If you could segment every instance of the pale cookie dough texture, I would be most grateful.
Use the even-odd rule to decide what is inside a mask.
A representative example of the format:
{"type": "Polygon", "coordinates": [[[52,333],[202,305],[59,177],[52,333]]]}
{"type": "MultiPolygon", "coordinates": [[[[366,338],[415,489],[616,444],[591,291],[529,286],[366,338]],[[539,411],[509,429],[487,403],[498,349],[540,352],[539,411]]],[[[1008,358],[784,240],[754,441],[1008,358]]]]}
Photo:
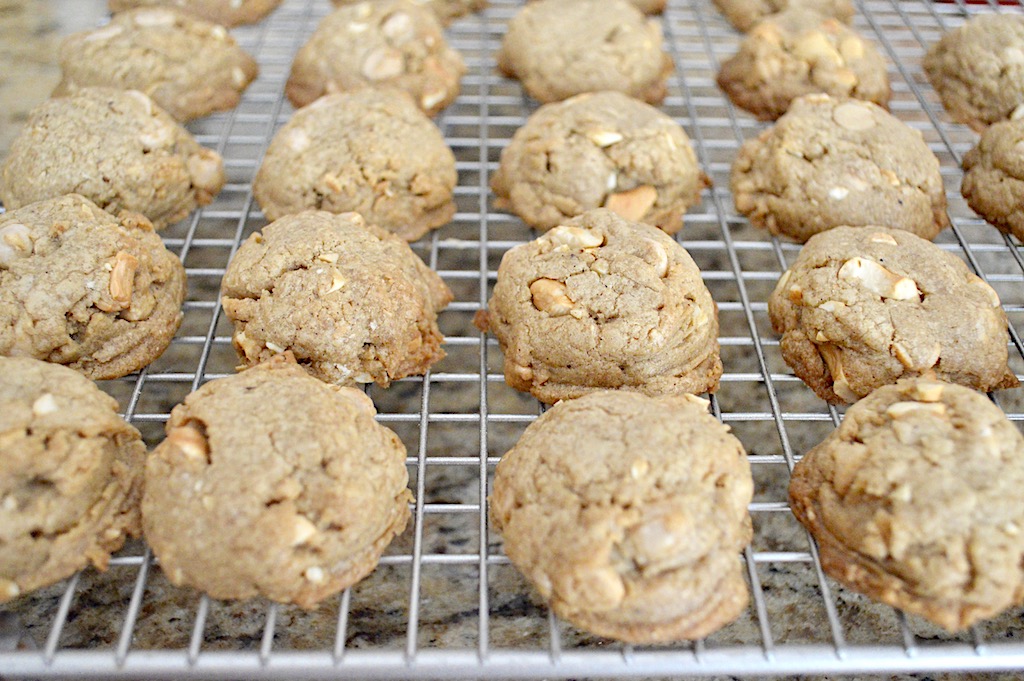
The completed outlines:
{"type": "Polygon", "coordinates": [[[229,27],[244,24],[256,23],[270,13],[280,4],[282,0],[107,0],[110,12],[115,13],[139,7],[174,7],[203,19],[229,27]]]}
{"type": "Polygon", "coordinates": [[[652,224],[671,234],[682,228],[682,217],[688,207],[699,201],[701,189],[711,184],[700,168],[686,132],[669,117],[651,106],[618,92],[584,93],[564,101],[541,106],[514,135],[508,146],[502,152],[500,165],[490,184],[497,198],[495,207],[512,210],[533,228],[549,229],[585,211],[604,206],[628,219],[652,224]]]}
{"type": "Polygon", "coordinates": [[[1002,232],[1013,235],[1024,243],[1024,119],[995,123],[984,132],[977,146],[968,152],[963,159],[964,172],[961,191],[971,208],[1002,232]]]}
{"type": "Polygon", "coordinates": [[[373,402],[360,390],[329,385],[313,379],[284,355],[256,367],[205,385],[172,410],[165,440],[155,448],[147,461],[142,513],[146,538],[171,584],[192,586],[218,599],[244,599],[260,596],[310,609],[371,573],[392,538],[403,531],[411,514],[404,446],[392,431],[376,423],[373,402]]]}
{"type": "Polygon", "coordinates": [[[1024,482],[1024,438],[998,407],[982,395],[964,387],[923,379],[910,379],[879,389],[847,410],[841,426],[803,458],[794,469],[789,493],[793,512],[817,539],[823,570],[847,587],[882,602],[920,616],[952,632],[1024,603],[1024,506],[1014,502],[1024,482]]]}
{"type": "Polygon", "coordinates": [[[127,535],[138,536],[141,530],[139,509],[146,449],[138,432],[118,417],[118,403],[77,372],[33,359],[0,357],[0,488],[0,603],[63,579],[90,564],[105,570],[111,553],[121,548],[127,535]]]}
{"type": "Polygon", "coordinates": [[[921,134],[873,103],[814,94],[797,98],[775,125],[742,145],[731,170],[731,186],[737,211],[748,217],[752,225],[803,243],[813,235],[840,225],[881,225],[907,230],[929,240],[950,224],[938,159],[929,149],[921,134]]]}
{"type": "Polygon", "coordinates": [[[700,271],[687,252],[670,237],[652,226],[627,221],[606,209],[596,209],[564,223],[535,240],[512,249],[503,256],[488,309],[477,321],[496,336],[504,354],[504,372],[507,383],[549,404],[605,388],[618,388],[650,395],[715,392],[723,369],[719,355],[717,308],[701,278],[700,271]]]}
{"type": "Polygon", "coordinates": [[[439,130],[404,93],[366,88],[351,92],[327,95],[296,112],[290,121],[274,136],[253,184],[253,194],[269,221],[311,208],[337,213],[356,211],[370,222],[411,241],[447,223],[455,213],[454,190],[457,180],[455,159],[439,130]]]}
{"type": "Polygon", "coordinates": [[[425,265],[402,239],[368,224],[356,213],[337,215],[321,211],[310,211],[279,219],[245,241],[229,264],[222,282],[222,303],[227,316],[235,324],[233,343],[244,364],[253,365],[290,349],[306,371],[321,380],[346,386],[374,382],[386,387],[397,378],[421,374],[446,355],[440,346],[443,339],[437,325],[437,315],[453,298],[443,280],[425,265]]]}
{"type": "Polygon", "coordinates": [[[62,96],[76,92],[83,87],[102,86],[143,91],[178,121],[186,121],[233,108],[238,104],[241,94],[257,75],[259,69],[254,59],[241,48],[222,26],[210,23],[169,8],[143,8],[116,15],[103,27],[74,34],[65,38],[60,47],[59,60],[63,77],[53,96],[62,96]]]}
{"type": "Polygon", "coordinates": [[[741,443],[707,412],[707,401],[690,395],[653,397],[612,391],[604,391],[555,405],[530,426],[497,466],[490,503],[491,521],[503,536],[505,553],[550,604],[554,613],[583,629],[599,635],[642,644],[702,638],[737,618],[747,605],[748,595],[739,553],[752,536],[748,507],[753,489],[750,468],[741,443]]]}
{"type": "MultiPolygon", "coordinates": [[[[456,19],[484,9],[488,4],[487,0],[412,0],[415,4],[430,10],[442,24],[446,26],[456,19]]],[[[355,4],[367,0],[332,0],[333,4],[337,7],[355,4]]]]}
{"type": "Polygon", "coordinates": [[[34,110],[20,135],[15,139],[0,172],[0,200],[8,210],[71,193],[83,195],[113,215],[124,209],[145,215],[159,230],[188,216],[196,207],[208,204],[221,189],[225,180],[221,155],[199,145],[190,133],[140,91],[105,88],[84,88],[71,96],[48,100],[34,110]]]}
{"type": "Polygon", "coordinates": [[[958,28],[947,33],[929,49],[923,60],[923,67],[929,81],[938,93],[947,112],[954,121],[966,124],[979,133],[990,124],[1024,114],[1024,16],[1000,13],[977,16],[958,28]]]}
{"type": "Polygon", "coordinates": [[[798,9],[812,11],[826,17],[832,17],[846,24],[850,24],[855,13],[854,5],[848,0],[713,0],[716,6],[733,26],[743,32],[748,32],[762,20],[790,9],[798,9]]]}
{"type": "Polygon", "coordinates": [[[160,356],[169,345],[182,320],[181,308],[186,292],[186,273],[179,259],[166,249],[144,216],[125,212],[115,218],[81,196],[70,195],[57,199],[43,201],[0,215],[0,356],[27,356],[72,367],[94,380],[116,378],[141,369],[160,356]]]}
{"type": "Polygon", "coordinates": [[[796,9],[765,19],[747,34],[735,55],[723,63],[717,79],[718,84],[736,105],[752,113],[762,120],[774,120],[786,112],[792,100],[801,95],[819,93],[871,101],[885,107],[891,94],[885,59],[874,46],[835,18],[826,18],[805,9],[796,9]]]}
{"type": "Polygon", "coordinates": [[[466,69],[461,56],[447,44],[441,25],[429,10],[406,0],[368,0],[358,4],[341,7],[326,17],[296,55],[285,90],[290,102],[297,107],[305,106],[324,94],[368,87],[393,87],[407,92],[428,115],[434,115],[453,102],[459,91],[459,82],[466,69]]]}
{"type": "Polygon", "coordinates": [[[769,314],[774,330],[782,336],[780,351],[788,365],[819,397],[834,403],[853,403],[880,386],[897,382],[899,378],[926,375],[985,391],[1018,386],[1017,379],[1007,366],[1008,346],[1007,318],[995,291],[953,254],[903,230],[869,227],[838,227],[809,239],[793,266],[782,275],[769,301],[769,314]]]}
{"type": "Polygon", "coordinates": [[[663,37],[659,21],[646,18],[642,12],[625,0],[541,0],[522,7],[509,23],[508,30],[497,56],[498,68],[507,76],[519,79],[528,94],[541,102],[559,101],[580,93],[615,90],[652,104],[661,103],[666,93],[666,81],[673,68],[672,60],[663,50],[663,37]]]}

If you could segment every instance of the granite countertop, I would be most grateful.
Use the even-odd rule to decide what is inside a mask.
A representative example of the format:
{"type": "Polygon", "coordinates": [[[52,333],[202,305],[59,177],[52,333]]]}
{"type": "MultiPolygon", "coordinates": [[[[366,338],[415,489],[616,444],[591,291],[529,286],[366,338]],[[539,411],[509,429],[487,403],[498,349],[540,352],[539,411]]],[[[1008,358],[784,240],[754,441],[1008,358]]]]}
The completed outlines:
{"type": "MultiPolygon", "coordinates": [[[[436,368],[439,375],[457,376],[431,384],[430,411],[451,416],[430,422],[428,440],[420,443],[418,411],[424,398],[421,381],[400,382],[387,391],[371,388],[371,396],[410,449],[414,489],[418,446],[441,463],[425,466],[425,501],[442,510],[425,515],[420,550],[434,559],[424,564],[419,579],[417,646],[420,650],[446,648],[476,649],[479,630],[477,564],[457,557],[477,554],[479,542],[480,467],[471,460],[479,454],[480,381],[458,379],[478,371],[479,355],[470,321],[480,296],[477,278],[459,274],[477,268],[478,195],[467,189],[460,198],[460,214],[468,216],[442,234],[443,246],[418,245],[417,251],[448,275],[458,303],[440,318],[446,336],[467,340],[448,347],[449,358],[436,368]]],[[[47,98],[59,79],[55,53],[61,36],[104,20],[106,7],[104,0],[0,0],[0,155],[4,154],[30,109],[47,98]]],[[[190,301],[213,301],[229,249],[217,245],[233,232],[236,213],[245,208],[245,194],[259,146],[244,117],[258,118],[276,97],[257,88],[255,103],[237,122],[221,117],[189,126],[206,145],[223,143],[223,129],[241,130],[237,149],[227,143],[225,156],[242,160],[228,166],[230,188],[209,210],[209,223],[224,222],[218,236],[199,225],[194,243],[187,224],[165,232],[173,248],[195,243],[185,262],[190,269],[190,301]]],[[[382,567],[352,591],[346,647],[401,652],[406,646],[414,532],[409,528],[391,547],[382,567]]],[[[81,573],[74,602],[60,639],[62,648],[113,648],[117,643],[136,578],[140,543],[122,551],[123,561],[104,574],[89,569],[81,573]]],[[[832,642],[815,571],[808,563],[766,560],[757,564],[773,638],[779,644],[832,642]]],[[[523,579],[506,563],[499,561],[488,566],[489,644],[491,648],[547,650],[547,612],[523,579]]],[[[133,649],[187,649],[199,598],[193,590],[172,587],[156,567],[150,572],[131,640],[133,649]]],[[[767,506],[784,501],[788,475],[774,421],[738,418],[730,425],[759,462],[755,467],[756,501],[767,506]]],[[[268,603],[258,600],[241,603],[211,603],[204,633],[204,650],[258,650],[266,621],[268,603]]],[[[847,642],[899,645],[902,634],[894,612],[830,583],[847,642]]],[[[0,609],[0,655],[4,650],[5,633],[19,632],[21,647],[42,647],[66,584],[58,584],[0,609]]],[[[274,650],[332,649],[338,616],[337,606],[306,612],[292,607],[278,607],[274,650]]],[[[510,415],[490,422],[485,447],[492,460],[512,446],[537,404],[494,380],[488,383],[487,410],[492,414],[510,415]]],[[[734,282],[730,282],[731,264],[724,249],[693,250],[722,309],[722,336],[749,339],[751,334],[734,282]]],[[[831,428],[826,409],[803,385],[789,381],[778,386],[785,413],[818,415],[786,424],[793,451],[798,455],[821,439],[831,428]]],[[[808,551],[805,535],[788,511],[755,514],[755,551],[763,553],[808,551]]],[[[723,411],[740,415],[764,412],[768,407],[763,385],[739,379],[724,384],[717,400],[723,411]]],[[[456,112],[445,125],[462,166],[460,187],[472,188],[477,181],[478,146],[464,141],[476,133],[456,112]]],[[[187,393],[190,381],[170,378],[142,395],[137,414],[163,414],[187,393]]],[[[739,620],[708,639],[708,647],[761,643],[759,616],[752,606],[739,620]]],[[[241,31],[273,57],[260,78],[281,81],[289,60],[280,34],[241,31]]],[[[685,240],[722,239],[715,204],[707,197],[704,207],[688,218],[685,240]]],[[[726,372],[761,374],[750,342],[724,345],[726,372]]],[[[169,374],[197,365],[196,342],[181,342],[153,370],[169,374]]],[[[495,93],[493,115],[520,121],[527,107],[511,84],[495,93]]],[[[1020,641],[1024,636],[1019,608],[982,627],[987,636],[1020,641]]],[[[210,306],[193,305],[178,337],[203,339],[210,325],[210,306]]],[[[752,248],[740,254],[744,272],[777,272],[774,250],[752,248]]],[[[229,343],[214,342],[206,371],[226,373],[234,367],[229,343]]],[[[559,623],[563,649],[607,644],[559,623]]],[[[529,232],[511,220],[491,224],[491,239],[529,239],[529,232]]],[[[774,282],[772,276],[753,276],[747,283],[748,295],[761,304],[774,282]]],[[[728,160],[712,145],[717,187],[727,187],[728,160]]],[[[141,418],[138,424],[151,444],[160,439],[161,419],[141,418]]],[[[768,243],[766,237],[739,223],[732,232],[737,240],[768,243]]],[[[911,628],[925,642],[943,637],[942,633],[917,620],[911,628]]],[[[104,386],[126,405],[133,384],[112,382],[104,386]]],[[[765,352],[772,372],[787,371],[771,343],[765,352]]],[[[1020,678],[1016,675],[933,674],[929,678],[1020,678]]],[[[756,307],[757,332],[771,339],[763,307],[756,307]]],[[[487,360],[491,374],[501,373],[500,352],[492,347],[487,360]]],[[[509,3],[494,0],[500,7],[488,21],[496,23],[508,16],[509,3]]],[[[500,554],[500,540],[492,531],[486,538],[490,555],[500,554]]],[[[477,95],[481,76],[471,73],[463,88],[477,95]]],[[[1003,408],[1021,410],[1020,397],[1007,395],[1003,408]]],[[[674,115],[685,118],[688,109],[677,101],[674,115]]],[[[756,134],[756,125],[744,122],[743,135],[756,134]]],[[[501,252],[487,254],[492,273],[501,252]]],[[[228,331],[221,320],[216,338],[226,339],[228,331]]],[[[1022,297],[997,289],[1018,306],[1022,297]]],[[[516,125],[509,123],[499,134],[507,138],[516,125]]],[[[263,222],[252,219],[245,230],[257,229],[263,222]]],[[[723,146],[731,156],[737,140],[723,146]]],[[[472,45],[471,30],[459,34],[472,45]]],[[[489,150],[495,162],[500,144],[489,150]]]]}

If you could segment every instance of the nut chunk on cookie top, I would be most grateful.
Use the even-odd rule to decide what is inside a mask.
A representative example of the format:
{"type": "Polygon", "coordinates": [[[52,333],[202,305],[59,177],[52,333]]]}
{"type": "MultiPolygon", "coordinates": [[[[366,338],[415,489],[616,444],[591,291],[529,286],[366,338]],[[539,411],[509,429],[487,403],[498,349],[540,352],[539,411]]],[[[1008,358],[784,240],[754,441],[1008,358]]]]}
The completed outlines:
{"type": "Polygon", "coordinates": [[[1018,386],[1017,380],[1008,367],[1007,319],[995,290],[968,269],[959,258],[931,243],[902,230],[868,227],[838,227],[810,238],[792,267],[783,274],[769,301],[769,314],[774,330],[782,335],[781,352],[787,363],[820,397],[834,403],[853,403],[873,390],[904,377],[928,375],[984,391],[1018,386]]]}
{"type": "Polygon", "coordinates": [[[206,20],[229,27],[244,24],[256,23],[271,12],[280,4],[282,0],[107,0],[110,11],[115,13],[139,7],[174,7],[206,20]]]}
{"type": "Polygon", "coordinates": [[[661,102],[666,94],[666,81],[673,68],[671,59],[663,50],[663,38],[659,22],[644,16],[642,12],[625,0],[541,0],[525,6],[512,18],[497,57],[498,67],[507,76],[519,79],[530,96],[542,102],[559,101],[580,93],[613,90],[622,92],[653,104],[661,102]]]}
{"type": "Polygon", "coordinates": [[[604,388],[619,388],[651,395],[716,391],[723,368],[719,356],[717,309],[691,256],[669,236],[649,225],[630,222],[605,209],[596,209],[558,226],[532,242],[512,248],[502,259],[487,313],[479,316],[476,322],[496,335],[504,355],[505,380],[514,388],[530,392],[541,401],[552,403],[604,388]]]}
{"type": "Polygon", "coordinates": [[[676,122],[653,107],[616,91],[581,94],[561,102],[542,105],[515,134],[502,153],[499,167],[490,184],[498,199],[495,206],[511,209],[533,228],[549,229],[585,211],[604,206],[626,218],[654,225],[671,234],[682,228],[682,216],[688,207],[698,202],[701,190],[711,184],[699,167],[688,136],[676,122]]]}
{"type": "Polygon", "coordinates": [[[370,574],[393,537],[403,531],[410,515],[404,445],[392,431],[376,423],[373,402],[360,390],[329,385],[311,378],[286,354],[239,374],[207,383],[172,410],[165,439],[148,458],[142,510],[145,536],[172,584],[193,586],[216,598],[243,599],[258,596],[310,608],[370,574]]]}
{"type": "Polygon", "coordinates": [[[550,603],[555,613],[587,631],[633,643],[652,643],[701,638],[734,620],[747,604],[748,596],[738,552],[752,539],[748,506],[754,491],[749,465],[741,443],[707,412],[708,401],[690,395],[653,397],[615,391],[604,391],[555,405],[530,426],[497,466],[490,506],[492,523],[502,533],[506,555],[550,603]]]}
{"type": "Polygon", "coordinates": [[[42,201],[0,215],[0,355],[26,356],[66,365],[94,379],[113,379],[143,368],[164,352],[181,323],[186,287],[186,273],[179,259],[166,249],[148,221],[140,215],[123,212],[117,219],[80,195],[68,195],[60,198],[42,201]]]}
{"type": "Polygon", "coordinates": [[[923,617],[952,632],[1024,602],[1024,508],[1018,500],[1024,483],[1024,437],[993,402],[968,388],[925,379],[907,379],[873,392],[848,410],[840,427],[796,464],[790,488],[792,512],[816,537],[824,570],[846,586],[879,601],[923,617]]]}
{"type": "Polygon", "coordinates": [[[929,240],[949,225],[944,189],[937,157],[930,151],[921,134],[873,103],[814,94],[797,98],[775,125],[742,145],[731,169],[731,185],[737,211],[747,216],[753,225],[804,243],[812,235],[840,225],[881,225],[907,230],[929,240]]]}
{"type": "Polygon", "coordinates": [[[963,159],[964,174],[961,191],[971,208],[1002,232],[1014,235],[1019,241],[1024,241],[1024,119],[996,123],[985,130],[977,146],[968,152],[963,159]]]}
{"type": "Polygon", "coordinates": [[[146,449],[137,430],[118,417],[118,403],[74,370],[32,359],[0,357],[0,554],[0,603],[67,577],[89,564],[105,570],[111,553],[121,548],[127,535],[137,536],[141,529],[139,511],[146,449]]]}
{"type": "Polygon", "coordinates": [[[348,385],[375,382],[383,386],[405,376],[421,374],[446,355],[440,347],[443,337],[437,326],[437,315],[453,297],[441,278],[421,261],[404,241],[366,222],[357,213],[335,214],[319,211],[309,211],[280,219],[245,241],[229,264],[222,282],[222,301],[226,314],[235,324],[233,343],[243,362],[251,366],[289,349],[310,374],[327,382],[348,385]]]}
{"type": "Polygon", "coordinates": [[[338,213],[356,211],[369,221],[411,242],[448,222],[455,213],[453,193],[457,180],[455,159],[438,128],[420,111],[407,95],[398,91],[363,88],[356,91],[326,95],[300,110],[274,136],[253,184],[253,194],[269,220],[312,208],[338,213]]]}

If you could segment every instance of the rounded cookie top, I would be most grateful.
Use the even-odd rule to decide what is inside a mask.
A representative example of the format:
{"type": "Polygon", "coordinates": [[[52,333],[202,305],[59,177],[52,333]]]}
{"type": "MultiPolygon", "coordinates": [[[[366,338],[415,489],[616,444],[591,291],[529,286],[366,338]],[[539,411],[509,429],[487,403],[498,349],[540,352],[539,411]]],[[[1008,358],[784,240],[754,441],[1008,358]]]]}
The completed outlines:
{"type": "Polygon", "coordinates": [[[561,102],[543,105],[515,133],[509,145],[502,152],[500,165],[491,182],[499,207],[508,207],[534,228],[548,229],[588,210],[604,206],[633,221],[644,221],[672,234],[681,228],[683,212],[698,201],[701,190],[710,183],[700,170],[690,141],[683,129],[669,117],[653,107],[616,91],[581,94],[561,102]]]}
{"type": "Polygon", "coordinates": [[[946,110],[954,121],[966,124],[979,133],[990,124],[1010,118],[1024,102],[1024,17],[1007,13],[976,16],[960,27],[947,33],[929,49],[922,63],[927,78],[938,93],[946,110]]]}
{"type": "Polygon", "coordinates": [[[280,4],[282,0],[108,0],[109,9],[113,13],[121,12],[132,8],[157,6],[177,8],[203,19],[229,27],[244,24],[256,23],[271,12],[280,4]]]}
{"type": "Polygon", "coordinates": [[[841,426],[797,463],[789,490],[793,513],[816,537],[824,570],[845,585],[872,598],[923,617],[953,632],[1024,601],[1024,505],[1007,501],[1017,498],[1024,481],[1024,437],[985,396],[964,387],[923,379],[909,379],[879,389],[847,410],[841,426]]]}
{"type": "Polygon", "coordinates": [[[559,101],[583,92],[614,90],[651,103],[660,103],[666,94],[666,80],[672,69],[672,61],[664,51],[661,28],[657,21],[647,18],[626,0],[542,0],[525,5],[512,19],[497,56],[499,69],[507,75],[519,79],[528,94],[541,102],[559,101]]]}
{"type": "Polygon", "coordinates": [[[244,372],[207,383],[172,410],[165,439],[148,458],[142,510],[145,536],[172,584],[193,586],[216,598],[241,599],[260,596],[309,608],[370,574],[392,538],[404,529],[410,514],[404,446],[393,432],[375,422],[373,404],[362,391],[325,384],[311,377],[284,355],[244,372]]]}
{"type": "MultiPolygon", "coordinates": [[[[411,0],[416,4],[430,10],[445,27],[458,18],[484,9],[488,5],[488,0],[411,0]]],[[[336,7],[366,2],[366,0],[331,0],[336,7]]]]}
{"type": "Polygon", "coordinates": [[[1017,381],[1007,365],[1008,352],[1007,318],[995,291],[953,254],[902,230],[870,227],[838,227],[810,238],[793,266],[783,274],[769,301],[769,315],[775,332],[782,334],[781,349],[784,359],[820,397],[833,403],[854,402],[881,386],[892,383],[903,377],[929,375],[984,391],[1017,386],[1017,381]]]}
{"type": "Polygon", "coordinates": [[[514,388],[530,392],[541,401],[552,403],[604,388],[618,388],[650,394],[702,393],[716,390],[723,369],[719,357],[717,308],[701,278],[700,271],[687,252],[669,236],[651,226],[627,221],[608,210],[596,209],[564,223],[535,240],[509,250],[502,259],[484,323],[497,338],[504,354],[505,380],[514,388]]]}
{"type": "Polygon", "coordinates": [[[505,553],[549,601],[555,613],[587,631],[635,643],[651,643],[703,637],[736,618],[748,601],[738,553],[752,538],[748,507],[754,487],[743,445],[707,412],[707,401],[689,395],[654,397],[605,390],[555,405],[530,426],[497,466],[490,503],[491,520],[503,536],[505,553]]]}
{"type": "Polygon", "coordinates": [[[326,17],[296,55],[286,87],[286,95],[295,107],[305,106],[324,94],[374,86],[396,87],[410,94],[420,108],[432,116],[453,102],[459,91],[459,81],[466,68],[461,56],[447,44],[441,26],[429,10],[406,0],[380,0],[341,7],[326,17]]]}
{"type": "Polygon", "coordinates": [[[144,8],[115,15],[107,26],[67,36],[61,44],[59,58],[63,78],[53,95],[61,96],[75,92],[83,87],[102,86],[143,91],[178,121],[186,121],[236,106],[244,90],[258,74],[257,64],[221,26],[204,21],[170,8],[144,8]]]}
{"type": "Polygon", "coordinates": [[[889,100],[890,90],[886,62],[877,49],[835,18],[828,18],[803,8],[796,8],[765,19],[747,34],[736,54],[722,64],[717,81],[733,102],[764,120],[773,120],[785,113],[793,99],[804,94],[821,93],[870,101],[885,106],[889,100]]]}
{"type": "Polygon", "coordinates": [[[189,133],[140,91],[89,87],[65,97],[48,100],[32,111],[28,122],[13,144],[0,172],[0,198],[7,209],[15,209],[34,202],[78,192],[112,214],[125,209],[145,215],[158,230],[182,219],[198,206],[208,204],[224,185],[223,161],[217,153],[199,145],[189,133]]]}
{"type": "Polygon", "coordinates": [[[144,217],[126,212],[116,219],[80,195],[70,195],[40,202],[0,215],[0,355],[29,356],[71,367],[94,379],[116,378],[143,368],[164,352],[182,321],[181,307],[186,293],[186,274],[179,259],[167,250],[144,217]]]}
{"type": "Polygon", "coordinates": [[[309,211],[280,219],[245,240],[229,264],[222,282],[222,303],[226,314],[235,324],[233,342],[243,363],[251,366],[286,350],[292,351],[302,367],[321,380],[342,385],[375,382],[385,387],[401,377],[421,374],[446,355],[440,347],[443,337],[437,326],[437,315],[453,297],[441,278],[421,261],[403,240],[365,222],[357,213],[337,215],[321,211],[309,211]]]}
{"type": "Polygon", "coordinates": [[[855,12],[853,4],[848,0],[714,0],[714,3],[732,25],[742,32],[750,31],[762,20],[790,9],[797,9],[813,11],[825,17],[832,17],[846,24],[850,24],[855,12]]]}
{"type": "Polygon", "coordinates": [[[365,88],[356,91],[327,95],[298,111],[273,137],[253,185],[253,194],[269,220],[310,209],[320,209],[336,213],[356,211],[368,221],[411,241],[448,222],[456,211],[452,193],[457,181],[455,158],[437,127],[402,92],[365,88]]]}
{"type": "Polygon", "coordinates": [[[1024,120],[1014,120],[995,123],[986,129],[976,147],[970,150],[963,158],[964,174],[961,187],[961,191],[971,208],[1001,231],[1016,236],[1018,240],[1024,241],[1024,120]]]}
{"type": "Polygon", "coordinates": [[[775,125],[742,145],[731,169],[731,186],[737,211],[747,216],[753,225],[804,242],[813,235],[839,225],[881,225],[902,229],[930,240],[949,224],[944,189],[938,160],[918,132],[873,103],[814,94],[797,98],[775,125]]]}
{"type": "Polygon", "coordinates": [[[110,554],[121,547],[127,535],[140,534],[139,506],[146,449],[138,432],[118,416],[118,403],[74,370],[24,357],[0,357],[0,488],[0,603],[63,579],[89,564],[105,570],[110,554]]]}

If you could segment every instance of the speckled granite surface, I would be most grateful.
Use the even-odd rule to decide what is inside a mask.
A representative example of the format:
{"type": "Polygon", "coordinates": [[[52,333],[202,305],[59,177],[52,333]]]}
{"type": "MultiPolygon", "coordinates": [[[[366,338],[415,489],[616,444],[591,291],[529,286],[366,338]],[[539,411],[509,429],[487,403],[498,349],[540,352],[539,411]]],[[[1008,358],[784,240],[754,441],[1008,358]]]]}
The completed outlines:
{"type": "MultiPolygon", "coordinates": [[[[338,600],[310,613],[286,606],[276,609],[273,651],[331,651],[335,645],[340,610],[348,616],[343,638],[347,650],[383,652],[398,661],[409,646],[411,609],[416,607],[414,647],[417,651],[477,650],[481,633],[480,542],[487,543],[486,628],[489,649],[548,651],[550,639],[546,609],[501,555],[499,537],[480,532],[481,448],[487,455],[483,479],[537,411],[539,405],[502,384],[500,353],[492,344],[481,361],[479,338],[469,322],[483,297],[478,263],[485,262],[491,279],[504,249],[532,236],[517,219],[492,212],[485,187],[503,144],[535,106],[521,97],[518,85],[494,75],[492,55],[515,2],[496,0],[484,17],[459,20],[448,31],[470,65],[460,100],[438,121],[456,152],[460,167],[459,213],[453,223],[415,249],[444,275],[456,294],[456,303],[440,317],[450,356],[435,368],[429,387],[416,379],[370,391],[386,423],[400,434],[409,449],[411,486],[422,484],[423,522],[396,539],[379,570],[351,590],[347,611],[338,600]],[[483,391],[479,379],[481,364],[490,376],[483,391]]],[[[786,456],[802,454],[833,428],[829,411],[784,367],[763,304],[778,274],[780,257],[791,263],[797,247],[773,243],[735,216],[727,190],[728,165],[740,140],[754,135],[764,126],[731,110],[713,84],[715,63],[734,51],[738,39],[707,2],[673,1],[664,21],[678,69],[664,107],[694,136],[702,162],[717,184],[691,212],[680,236],[697,261],[720,308],[726,376],[715,404],[752,455],[755,483],[755,572],[763,597],[763,617],[755,607],[705,642],[708,649],[764,645],[763,625],[776,645],[833,643],[830,625],[804,533],[784,506],[788,478],[786,456]],[[774,416],[756,351],[760,346],[780,407],[774,416]]],[[[233,242],[265,223],[249,202],[248,186],[269,133],[291,113],[279,94],[294,50],[328,8],[327,0],[290,0],[263,24],[235,31],[243,45],[258,56],[263,73],[236,113],[217,115],[189,125],[203,143],[220,149],[228,160],[229,188],[198,218],[167,230],[168,245],[185,257],[190,286],[185,325],[167,354],[144,377],[104,384],[126,409],[134,402],[133,419],[151,444],[160,439],[164,414],[190,390],[199,366],[208,378],[234,369],[225,321],[212,322],[218,283],[233,242]]],[[[889,34],[889,56],[897,55],[906,68],[894,70],[894,113],[922,129],[941,159],[955,223],[1007,305],[1015,328],[1024,331],[1024,286],[1020,268],[993,230],[977,220],[958,198],[957,156],[974,143],[971,132],[944,121],[932,92],[925,91],[926,115],[915,91],[923,86],[916,67],[923,46],[905,26],[913,21],[923,41],[938,36],[939,20],[917,2],[902,16],[887,2],[870,2],[856,21],[862,33],[883,25],[889,34]]],[[[107,573],[82,572],[57,651],[114,651],[128,616],[134,617],[130,650],[187,650],[201,603],[195,592],[170,586],[155,565],[148,573],[137,609],[131,606],[144,548],[140,542],[126,548],[107,573]]],[[[0,0],[0,150],[4,150],[29,109],[47,96],[58,78],[54,57],[59,36],[103,20],[105,3],[98,0],[0,0]]],[[[44,647],[67,584],[59,584],[0,608],[0,679],[4,652],[44,647]]],[[[268,618],[267,602],[209,603],[201,651],[259,650],[268,618]]],[[[849,645],[901,646],[903,632],[896,614],[828,581],[842,634],[849,645]]],[[[984,640],[1024,641],[1020,608],[978,628],[984,640]]],[[[556,624],[562,650],[619,649],[616,645],[556,624]]],[[[951,638],[915,618],[908,623],[922,648],[951,638]]],[[[1008,413],[1022,413],[1021,395],[1007,392],[998,397],[1008,413]]],[[[930,674],[928,678],[980,678],[985,675],[930,674]]],[[[1013,369],[1024,373],[1024,360],[1016,356],[1013,369]]],[[[938,242],[956,243],[948,231],[938,242]]],[[[969,633],[952,640],[970,642],[969,633]]]]}

